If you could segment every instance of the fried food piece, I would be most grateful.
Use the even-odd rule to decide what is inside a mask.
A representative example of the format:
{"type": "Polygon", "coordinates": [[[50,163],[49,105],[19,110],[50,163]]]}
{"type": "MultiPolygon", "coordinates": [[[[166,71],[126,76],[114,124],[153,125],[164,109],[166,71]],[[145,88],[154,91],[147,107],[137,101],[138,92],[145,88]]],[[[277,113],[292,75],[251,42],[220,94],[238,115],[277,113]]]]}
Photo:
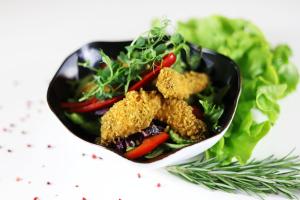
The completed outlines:
{"type": "Polygon", "coordinates": [[[148,127],[161,106],[161,96],[154,91],[150,92],[146,92],[142,90],[140,92],[134,91],[128,92],[123,100],[120,101],[113,105],[113,106],[101,119],[101,129],[100,127],[101,135],[101,144],[108,144],[112,142],[119,137],[126,137],[148,127]]]}
{"type": "Polygon", "coordinates": [[[190,92],[188,88],[189,85],[183,75],[172,69],[168,68],[163,68],[160,72],[157,79],[156,85],[158,89],[162,94],[165,98],[170,98],[187,99],[190,94],[190,92]]]}
{"type": "Polygon", "coordinates": [[[199,141],[205,139],[204,133],[207,129],[207,127],[205,123],[201,120],[196,118],[196,117],[193,113],[193,108],[187,104],[188,103],[183,100],[173,99],[165,99],[162,104],[161,108],[158,112],[156,116],[156,118],[166,123],[179,134],[183,137],[193,139],[191,140],[199,141]]]}
{"type": "Polygon", "coordinates": [[[209,78],[207,74],[203,73],[199,73],[194,71],[189,71],[191,72],[188,72],[183,75],[188,84],[188,88],[191,95],[192,94],[198,93],[202,91],[208,86],[209,82],[209,78]]]}
{"type": "Polygon", "coordinates": [[[209,83],[209,79],[207,75],[203,73],[194,72],[190,72],[183,74],[181,74],[174,70],[170,68],[165,68],[160,71],[156,84],[156,85],[158,89],[162,94],[165,98],[169,98],[186,99],[192,94],[194,94],[200,92],[207,87],[208,83],[209,83]]]}

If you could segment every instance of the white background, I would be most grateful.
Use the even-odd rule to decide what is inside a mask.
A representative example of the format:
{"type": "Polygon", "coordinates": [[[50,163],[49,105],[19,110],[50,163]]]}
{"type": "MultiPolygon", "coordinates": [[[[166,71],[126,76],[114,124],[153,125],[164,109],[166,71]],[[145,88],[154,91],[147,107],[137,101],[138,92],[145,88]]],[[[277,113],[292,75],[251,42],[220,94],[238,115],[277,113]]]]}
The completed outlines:
{"type": "MultiPolygon", "coordinates": [[[[82,1],[8,1],[0,0],[0,137],[0,199],[11,200],[29,200],[39,196],[39,200],[58,199],[76,199],[80,200],[84,197],[88,200],[101,199],[105,200],[166,199],[187,199],[191,200],[208,199],[255,199],[244,195],[236,195],[212,191],[190,184],[167,173],[163,169],[149,171],[119,164],[112,161],[97,147],[80,140],[68,132],[49,110],[45,101],[46,91],[49,81],[66,56],[87,42],[98,40],[117,40],[130,39],[148,29],[152,18],[164,16],[172,20],[174,24],[178,20],[185,20],[191,17],[199,17],[215,14],[221,14],[231,17],[241,17],[251,20],[259,26],[273,45],[283,42],[288,43],[294,51],[293,61],[300,67],[300,29],[299,25],[300,15],[300,1],[213,1],[165,1],[124,1],[82,1]],[[103,157],[103,159],[92,159],[92,154],[103,157]],[[137,173],[142,174],[139,179],[137,173]],[[46,147],[50,144],[51,148],[46,147]],[[157,187],[158,182],[161,186],[157,187]]],[[[295,154],[300,154],[299,110],[300,94],[299,90],[281,101],[281,115],[269,134],[259,144],[255,150],[253,157],[259,158],[273,154],[280,156],[285,154],[296,146],[295,154]]],[[[280,199],[280,197],[271,196],[267,199],[280,199]]]]}

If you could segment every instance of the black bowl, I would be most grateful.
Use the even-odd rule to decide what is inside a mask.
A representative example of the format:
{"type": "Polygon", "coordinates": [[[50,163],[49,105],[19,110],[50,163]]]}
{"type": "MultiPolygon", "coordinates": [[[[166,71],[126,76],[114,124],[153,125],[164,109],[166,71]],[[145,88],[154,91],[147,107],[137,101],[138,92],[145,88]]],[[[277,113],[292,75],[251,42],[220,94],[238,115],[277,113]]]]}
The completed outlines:
{"type": "MultiPolygon", "coordinates": [[[[79,67],[77,63],[83,60],[89,60],[92,65],[96,65],[102,60],[98,52],[101,48],[109,57],[116,58],[120,51],[126,50],[123,48],[131,43],[128,41],[124,41],[122,42],[94,42],[86,44],[66,58],[54,76],[48,88],[47,99],[49,105],[51,109],[58,118],[73,134],[82,139],[89,142],[94,143],[98,136],[94,134],[89,133],[77,125],[73,123],[64,115],[65,110],[60,107],[60,103],[65,101],[72,95],[70,85],[70,81],[76,80],[85,76],[91,72],[90,70],[82,67],[79,67]]],[[[230,58],[208,49],[198,49],[194,44],[189,44],[191,48],[191,53],[201,55],[201,61],[200,65],[197,69],[208,74],[214,87],[225,93],[221,103],[224,105],[224,112],[219,121],[220,128],[216,134],[220,133],[229,126],[236,109],[241,88],[241,82],[239,69],[236,63],[233,62],[230,58]],[[223,90],[223,88],[227,88],[227,90],[223,90]]]]}

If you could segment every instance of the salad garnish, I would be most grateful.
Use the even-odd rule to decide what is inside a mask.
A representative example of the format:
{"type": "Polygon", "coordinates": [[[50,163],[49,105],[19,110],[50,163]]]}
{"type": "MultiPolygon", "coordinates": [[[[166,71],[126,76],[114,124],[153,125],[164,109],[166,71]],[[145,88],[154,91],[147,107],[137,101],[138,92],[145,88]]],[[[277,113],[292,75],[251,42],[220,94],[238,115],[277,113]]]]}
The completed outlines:
{"type": "Polygon", "coordinates": [[[146,161],[150,159],[155,159],[203,140],[219,132],[218,128],[218,120],[223,114],[223,104],[215,100],[215,93],[211,92],[207,96],[205,89],[214,90],[208,75],[199,69],[202,54],[191,54],[190,46],[179,33],[168,34],[167,30],[168,20],[162,20],[161,22],[131,42],[116,58],[112,58],[101,49],[98,50],[102,61],[96,65],[88,60],[78,60],[78,66],[90,69],[90,74],[74,83],[75,87],[74,95],[65,102],[61,102],[61,106],[66,112],[66,117],[74,123],[91,134],[99,136],[95,142],[112,150],[131,160],[146,161]]]}

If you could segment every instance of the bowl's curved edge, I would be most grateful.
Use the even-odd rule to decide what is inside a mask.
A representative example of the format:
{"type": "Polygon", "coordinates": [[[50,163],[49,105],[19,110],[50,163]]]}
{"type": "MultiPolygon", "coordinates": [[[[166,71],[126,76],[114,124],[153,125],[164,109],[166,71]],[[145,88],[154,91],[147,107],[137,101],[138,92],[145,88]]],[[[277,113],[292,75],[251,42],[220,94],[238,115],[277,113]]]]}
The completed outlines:
{"type": "Polygon", "coordinates": [[[234,67],[236,73],[237,81],[237,91],[235,101],[233,102],[233,106],[231,118],[230,119],[225,126],[224,130],[225,129],[227,129],[231,123],[234,117],[234,115],[236,111],[238,104],[239,99],[241,94],[241,83],[242,85],[241,73],[238,64],[233,61],[233,60],[228,57],[224,55],[214,51],[206,48],[202,48],[202,52],[204,52],[220,56],[232,63],[234,67]]]}
{"type": "MultiPolygon", "coordinates": [[[[200,154],[211,147],[215,144],[222,138],[232,121],[237,108],[238,102],[240,96],[241,90],[241,80],[240,71],[238,65],[232,60],[226,56],[206,48],[202,48],[201,51],[205,53],[215,54],[224,58],[233,64],[235,68],[238,86],[237,84],[238,91],[236,95],[237,95],[233,104],[233,112],[225,127],[221,132],[216,135],[198,143],[192,145],[179,150],[175,153],[167,156],[159,160],[149,163],[141,163],[129,160],[117,154],[117,155],[116,156],[134,165],[140,166],[140,167],[153,169],[154,168],[158,168],[178,163],[200,154]],[[186,159],[182,159],[183,156],[186,159]]],[[[59,73],[64,64],[68,61],[68,59],[79,51],[82,47],[99,43],[99,41],[94,41],[84,45],[69,55],[62,63],[57,71],[53,77],[56,77],[59,73]]],[[[53,78],[48,86],[47,93],[47,102],[52,112],[57,116],[57,114],[53,104],[51,103],[50,96],[51,94],[50,89],[53,84],[54,80],[53,78]]],[[[75,135],[77,137],[81,140],[90,144],[95,145],[108,152],[112,154],[116,154],[116,153],[109,150],[104,147],[89,142],[75,135]]],[[[114,42],[127,43],[131,41],[106,41],[103,43],[116,43],[114,42]]],[[[74,135],[64,123],[62,124],[74,135]]]]}

